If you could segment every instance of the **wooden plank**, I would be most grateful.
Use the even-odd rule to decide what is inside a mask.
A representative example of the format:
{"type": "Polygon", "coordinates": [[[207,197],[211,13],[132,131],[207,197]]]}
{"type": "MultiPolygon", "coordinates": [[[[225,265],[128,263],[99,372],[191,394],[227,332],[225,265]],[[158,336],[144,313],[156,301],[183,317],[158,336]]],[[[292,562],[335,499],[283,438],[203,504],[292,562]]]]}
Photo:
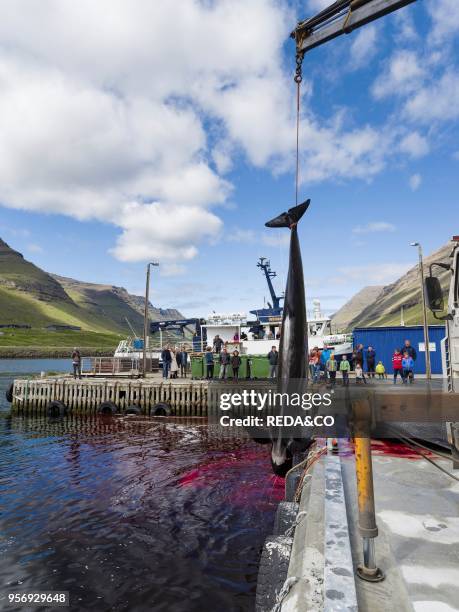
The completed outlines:
{"type": "MultiPolygon", "coordinates": [[[[343,34],[348,33],[364,25],[415,2],[417,0],[373,0],[373,1],[351,11],[349,16],[347,14],[333,22],[314,31],[303,39],[299,47],[302,51],[306,52],[323,44],[343,34]]],[[[300,23],[295,31],[301,38],[304,26],[300,23]]]]}

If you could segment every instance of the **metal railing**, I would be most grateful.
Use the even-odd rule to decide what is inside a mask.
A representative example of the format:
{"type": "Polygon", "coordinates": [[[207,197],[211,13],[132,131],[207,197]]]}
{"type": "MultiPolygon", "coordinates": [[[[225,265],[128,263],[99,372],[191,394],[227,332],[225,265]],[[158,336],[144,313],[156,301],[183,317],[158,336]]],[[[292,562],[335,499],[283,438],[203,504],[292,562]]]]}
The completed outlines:
{"type": "Polygon", "coordinates": [[[123,375],[128,375],[132,376],[141,374],[141,360],[136,358],[124,357],[120,358],[116,357],[84,357],[82,360],[82,374],[95,376],[100,375],[108,376],[123,375]]]}

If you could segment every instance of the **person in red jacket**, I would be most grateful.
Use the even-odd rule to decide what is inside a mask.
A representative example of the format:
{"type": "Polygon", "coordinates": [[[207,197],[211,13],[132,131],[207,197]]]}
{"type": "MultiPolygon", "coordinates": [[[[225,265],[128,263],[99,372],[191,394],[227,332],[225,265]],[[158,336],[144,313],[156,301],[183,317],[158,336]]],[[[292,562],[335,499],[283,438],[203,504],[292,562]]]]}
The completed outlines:
{"type": "Polygon", "coordinates": [[[393,372],[394,380],[394,384],[396,384],[398,374],[403,382],[403,363],[402,365],[403,355],[399,349],[395,349],[395,351],[392,357],[393,372]]]}

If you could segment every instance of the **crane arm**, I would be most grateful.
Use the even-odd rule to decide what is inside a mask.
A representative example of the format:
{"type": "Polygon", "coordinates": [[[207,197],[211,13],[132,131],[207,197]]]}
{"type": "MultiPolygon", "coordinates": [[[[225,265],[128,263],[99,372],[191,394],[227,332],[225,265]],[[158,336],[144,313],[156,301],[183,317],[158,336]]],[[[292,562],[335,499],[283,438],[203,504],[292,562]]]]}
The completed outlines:
{"type": "Polygon", "coordinates": [[[304,53],[329,41],[343,34],[347,34],[364,25],[412,3],[417,0],[338,0],[313,17],[300,22],[291,34],[297,43],[297,52],[304,53]]]}

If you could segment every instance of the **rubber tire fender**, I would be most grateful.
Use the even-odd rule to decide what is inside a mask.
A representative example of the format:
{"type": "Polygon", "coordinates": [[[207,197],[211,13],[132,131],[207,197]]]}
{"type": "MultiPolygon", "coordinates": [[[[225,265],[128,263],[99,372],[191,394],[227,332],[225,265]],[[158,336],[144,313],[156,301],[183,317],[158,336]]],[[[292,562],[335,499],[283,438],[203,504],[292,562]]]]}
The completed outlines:
{"type": "Polygon", "coordinates": [[[134,405],[131,405],[125,410],[125,414],[130,414],[139,415],[141,414],[141,410],[138,406],[134,405]]]}
{"type": "Polygon", "coordinates": [[[274,528],[274,535],[279,536],[285,536],[287,531],[294,525],[299,508],[299,503],[284,501],[279,503],[275,517],[274,528]]]}
{"type": "Polygon", "coordinates": [[[270,536],[265,541],[259,565],[256,592],[255,612],[271,612],[276,603],[276,598],[287,578],[291,549],[293,541],[292,537],[278,536],[270,536]]]}
{"type": "Polygon", "coordinates": [[[7,389],[5,395],[7,402],[11,403],[13,399],[14,384],[12,382],[7,389]]]}
{"type": "Polygon", "coordinates": [[[46,410],[47,410],[47,415],[49,418],[64,417],[67,412],[67,408],[63,402],[56,400],[48,402],[46,410]]]}
{"type": "Polygon", "coordinates": [[[151,410],[150,413],[151,416],[162,416],[167,417],[171,415],[171,409],[170,407],[167,403],[161,402],[154,405],[151,410]]]}
{"type": "Polygon", "coordinates": [[[98,414],[113,415],[111,416],[115,415],[118,411],[117,407],[113,402],[109,401],[106,401],[101,403],[97,410],[98,414]]]}

